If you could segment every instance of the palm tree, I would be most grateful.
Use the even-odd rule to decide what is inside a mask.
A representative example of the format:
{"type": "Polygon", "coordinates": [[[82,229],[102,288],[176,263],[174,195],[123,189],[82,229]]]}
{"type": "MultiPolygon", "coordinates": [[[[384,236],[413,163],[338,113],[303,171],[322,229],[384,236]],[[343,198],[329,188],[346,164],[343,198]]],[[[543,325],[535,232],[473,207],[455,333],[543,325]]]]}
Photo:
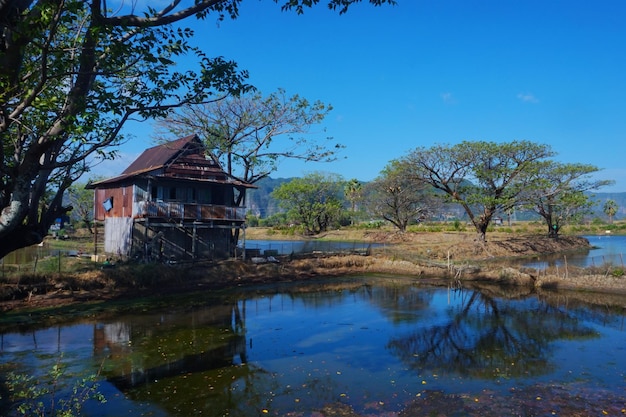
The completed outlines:
{"type": "Polygon", "coordinates": [[[618,210],[618,206],[615,200],[610,199],[605,202],[605,203],[603,207],[603,212],[607,215],[609,219],[609,223],[612,224],[613,222],[613,218],[617,212],[618,210]]]}
{"type": "Polygon", "coordinates": [[[353,225],[354,221],[354,216],[356,209],[357,204],[362,198],[362,184],[358,180],[353,178],[347,182],[344,189],[344,193],[347,199],[351,205],[351,211],[352,215],[351,222],[353,225]]]}

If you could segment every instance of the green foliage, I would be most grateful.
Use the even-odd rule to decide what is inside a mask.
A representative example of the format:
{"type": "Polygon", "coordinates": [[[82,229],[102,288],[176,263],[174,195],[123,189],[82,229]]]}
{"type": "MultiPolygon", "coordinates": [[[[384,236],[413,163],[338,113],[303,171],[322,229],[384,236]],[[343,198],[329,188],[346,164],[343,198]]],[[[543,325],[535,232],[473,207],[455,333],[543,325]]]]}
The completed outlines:
{"type": "Polygon", "coordinates": [[[525,192],[525,199],[522,203],[522,207],[529,208],[541,216],[550,236],[557,236],[562,227],[569,223],[580,221],[584,216],[590,214],[593,204],[588,192],[610,184],[610,181],[600,180],[591,180],[590,176],[599,170],[595,166],[586,164],[559,163],[552,161],[544,161],[532,175],[532,180],[525,192]]]}
{"type": "Polygon", "coordinates": [[[278,200],[280,206],[286,210],[288,219],[301,227],[304,233],[310,235],[316,235],[338,225],[338,221],[341,217],[343,208],[343,198],[342,186],[343,182],[340,176],[329,174],[313,173],[283,184],[272,192],[272,196],[278,200]]]}
{"type": "Polygon", "coordinates": [[[612,199],[608,199],[603,206],[603,212],[607,215],[609,219],[609,223],[612,223],[614,217],[617,213],[619,208],[616,201],[612,199]]]}
{"type": "MultiPolygon", "coordinates": [[[[87,227],[91,234],[92,230],[91,227],[93,220],[93,212],[94,190],[85,188],[87,184],[78,182],[72,184],[67,190],[67,197],[72,208],[70,215],[72,221],[78,222],[78,227],[87,227]]],[[[93,177],[88,182],[96,181],[102,179],[93,177]]]]}
{"type": "Polygon", "coordinates": [[[473,142],[465,141],[454,146],[440,145],[429,148],[417,148],[398,162],[406,166],[406,172],[443,193],[448,201],[461,204],[479,234],[484,238],[493,217],[497,212],[505,212],[519,203],[520,197],[526,189],[541,160],[554,155],[549,146],[525,141],[518,141],[499,143],[479,141],[473,142]]]}
{"type": "MultiPolygon", "coordinates": [[[[246,83],[248,73],[238,69],[236,63],[220,57],[210,57],[192,44],[193,30],[182,25],[186,19],[214,17],[219,20],[238,17],[240,0],[173,2],[159,10],[155,4],[123,6],[114,12],[102,9],[108,3],[97,1],[67,0],[63,1],[18,1],[0,2],[2,33],[0,40],[0,137],[2,141],[0,157],[0,193],[3,197],[0,209],[0,257],[20,248],[41,242],[55,218],[65,215],[71,209],[63,203],[63,195],[73,182],[90,169],[90,162],[116,157],[116,147],[127,139],[120,132],[127,121],[163,118],[173,109],[186,105],[211,102],[230,96],[235,97],[252,90],[246,83]],[[194,63],[180,67],[179,61],[183,58],[194,63]],[[51,199],[45,197],[46,190],[55,190],[51,199]]],[[[242,178],[256,180],[269,173],[281,157],[291,157],[318,161],[331,159],[337,147],[309,146],[302,152],[287,148],[282,153],[268,148],[272,137],[283,134],[301,150],[304,141],[289,134],[305,132],[310,123],[319,123],[330,107],[295,96],[287,99],[279,93],[257,103],[272,107],[270,122],[248,130],[255,139],[236,149],[225,150],[232,162],[238,158],[253,169],[242,178]],[[281,120],[295,120],[295,129],[271,131],[278,123],[277,115],[286,108],[295,109],[281,120]],[[259,133],[269,138],[253,149],[259,133]]],[[[277,1],[286,10],[294,10],[299,14],[319,1],[277,1]]],[[[356,0],[327,0],[327,6],[344,14],[356,0]]],[[[394,0],[368,0],[371,5],[395,4],[394,0]]],[[[214,127],[210,130],[212,139],[219,130],[214,127]]]]}
{"type": "Polygon", "coordinates": [[[274,227],[287,225],[288,223],[287,213],[281,212],[282,213],[277,213],[267,218],[263,219],[259,219],[259,226],[264,227],[274,227]]]}
{"type": "Polygon", "coordinates": [[[249,213],[246,216],[246,222],[247,226],[251,227],[255,227],[259,226],[259,224],[260,220],[258,216],[253,215],[249,213]]]}
{"type": "Polygon", "coordinates": [[[351,220],[350,224],[354,224],[357,212],[357,207],[358,203],[362,201],[363,197],[363,186],[358,180],[353,178],[346,183],[344,187],[344,192],[346,200],[350,203],[350,212],[351,220]]]}
{"type": "Polygon", "coordinates": [[[356,228],[363,229],[379,229],[383,227],[385,223],[384,221],[380,220],[372,220],[374,221],[363,222],[358,224],[356,228]]]}
{"type": "MultiPolygon", "coordinates": [[[[219,58],[209,58],[199,49],[191,45],[193,30],[175,27],[171,24],[194,14],[173,7],[161,13],[153,9],[131,16],[110,16],[100,9],[101,2],[71,0],[60,2],[40,2],[0,3],[0,15],[6,17],[0,47],[0,134],[3,148],[0,161],[0,194],[6,197],[0,210],[0,256],[18,248],[41,242],[54,218],[61,217],[70,210],[63,203],[63,194],[78,177],[89,170],[88,158],[103,159],[115,157],[115,147],[125,140],[119,131],[129,118],[143,120],[165,114],[171,108],[183,103],[204,101],[212,97],[247,90],[246,73],[238,71],[235,63],[219,58]],[[183,55],[197,60],[193,70],[177,70],[176,63],[183,55]],[[45,190],[54,190],[52,197],[45,200],[45,190]],[[41,208],[40,212],[29,208],[41,208]]],[[[214,8],[209,1],[204,9],[214,8]]]]}
{"type": "Polygon", "coordinates": [[[453,146],[437,145],[430,148],[417,148],[406,157],[399,160],[399,164],[405,165],[404,171],[409,175],[426,183],[438,190],[445,196],[447,202],[456,203],[462,206],[476,230],[483,238],[487,232],[494,229],[489,225],[497,212],[502,215],[509,213],[516,207],[533,210],[543,217],[550,234],[556,235],[562,226],[570,222],[579,221],[589,211],[592,204],[587,192],[608,185],[611,181],[593,181],[588,177],[599,169],[588,164],[560,164],[548,159],[555,154],[549,146],[525,141],[518,141],[499,143],[478,141],[473,143],[467,141],[453,146]]]}
{"type": "Polygon", "coordinates": [[[626,273],[623,268],[615,268],[611,271],[611,275],[615,277],[623,277],[626,273]]]}
{"type": "Polygon", "coordinates": [[[6,373],[4,382],[8,396],[7,400],[11,404],[7,416],[70,417],[80,416],[84,403],[89,400],[93,400],[103,403],[107,402],[104,395],[98,390],[99,386],[96,382],[98,378],[97,374],[89,375],[75,380],[71,386],[66,386],[65,379],[69,376],[60,356],[47,373],[39,378],[33,376],[10,371],[6,373]]]}

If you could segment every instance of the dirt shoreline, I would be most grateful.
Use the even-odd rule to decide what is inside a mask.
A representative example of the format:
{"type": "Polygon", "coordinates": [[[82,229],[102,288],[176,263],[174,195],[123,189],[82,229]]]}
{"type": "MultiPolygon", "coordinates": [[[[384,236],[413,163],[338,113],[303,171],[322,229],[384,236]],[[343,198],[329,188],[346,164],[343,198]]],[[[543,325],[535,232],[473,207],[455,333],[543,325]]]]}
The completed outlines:
{"type": "Polygon", "coordinates": [[[21,280],[17,285],[4,284],[1,295],[0,311],[18,313],[41,309],[51,309],[71,305],[200,291],[216,290],[225,288],[309,280],[321,277],[334,277],[365,274],[402,275],[427,283],[445,285],[461,285],[473,282],[486,282],[501,285],[514,285],[531,289],[568,290],[626,295],[626,276],[595,271],[572,273],[568,271],[539,271],[510,267],[511,260],[554,253],[567,253],[590,249],[589,241],[580,237],[566,236],[556,239],[533,235],[523,236],[493,234],[487,242],[477,242],[473,233],[427,233],[399,234],[374,232],[363,237],[372,242],[392,245],[365,254],[318,254],[305,257],[288,256],[279,258],[279,263],[253,263],[249,261],[233,260],[173,266],[119,264],[114,267],[72,274],[54,274],[21,280]]]}

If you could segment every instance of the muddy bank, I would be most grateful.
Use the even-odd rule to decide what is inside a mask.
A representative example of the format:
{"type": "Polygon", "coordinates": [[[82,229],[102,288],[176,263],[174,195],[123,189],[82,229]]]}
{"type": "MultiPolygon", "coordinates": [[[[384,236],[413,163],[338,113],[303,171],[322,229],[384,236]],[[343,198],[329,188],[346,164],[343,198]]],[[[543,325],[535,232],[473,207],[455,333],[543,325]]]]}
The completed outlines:
{"type": "Polygon", "coordinates": [[[573,276],[520,270],[507,266],[507,259],[589,249],[589,242],[583,238],[571,236],[553,239],[541,236],[520,236],[494,235],[486,242],[476,242],[474,234],[453,233],[397,234],[373,234],[368,237],[372,242],[394,244],[381,250],[374,250],[366,256],[354,254],[332,255],[319,254],[306,257],[280,257],[278,263],[256,263],[234,260],[173,266],[159,265],[143,265],[119,263],[113,268],[98,269],[74,274],[56,274],[23,276],[16,282],[3,284],[0,290],[0,311],[49,308],[71,304],[105,301],[115,299],[180,293],[251,285],[310,280],[314,278],[364,274],[387,274],[414,277],[422,282],[445,285],[459,285],[474,282],[489,282],[501,285],[513,285],[532,290],[536,288],[569,289],[626,294],[626,278],[621,276],[595,275],[573,276]]]}

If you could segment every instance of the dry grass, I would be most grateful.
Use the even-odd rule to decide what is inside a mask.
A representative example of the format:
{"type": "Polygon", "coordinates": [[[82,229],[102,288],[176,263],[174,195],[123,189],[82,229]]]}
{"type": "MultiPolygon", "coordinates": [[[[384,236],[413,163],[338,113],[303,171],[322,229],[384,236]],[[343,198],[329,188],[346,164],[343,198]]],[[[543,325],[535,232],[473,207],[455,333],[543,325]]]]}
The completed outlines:
{"type": "MultiPolygon", "coordinates": [[[[5,310],[27,306],[47,305],[143,294],[167,294],[175,292],[287,281],[304,281],[310,277],[376,273],[413,277],[423,280],[439,278],[457,281],[485,280],[528,287],[555,288],[579,288],[600,291],[609,289],[626,293],[626,278],[603,273],[584,274],[574,279],[574,271],[544,272],[518,270],[510,267],[510,259],[581,249],[586,241],[572,236],[564,236],[558,240],[550,239],[540,234],[492,232],[487,235],[488,242],[479,242],[473,232],[461,231],[396,233],[392,231],[350,229],[326,234],[323,239],[375,242],[382,245],[369,256],[352,255],[338,256],[321,256],[302,258],[282,258],[280,263],[256,264],[233,260],[173,266],[120,263],[111,269],[93,269],[93,264],[83,265],[78,261],[73,267],[75,272],[59,274],[55,272],[17,275],[11,278],[5,278],[0,287],[1,308],[5,310]],[[38,297],[38,303],[32,301],[38,297]]],[[[286,238],[269,234],[267,229],[251,228],[247,231],[247,239],[286,238]]]]}

